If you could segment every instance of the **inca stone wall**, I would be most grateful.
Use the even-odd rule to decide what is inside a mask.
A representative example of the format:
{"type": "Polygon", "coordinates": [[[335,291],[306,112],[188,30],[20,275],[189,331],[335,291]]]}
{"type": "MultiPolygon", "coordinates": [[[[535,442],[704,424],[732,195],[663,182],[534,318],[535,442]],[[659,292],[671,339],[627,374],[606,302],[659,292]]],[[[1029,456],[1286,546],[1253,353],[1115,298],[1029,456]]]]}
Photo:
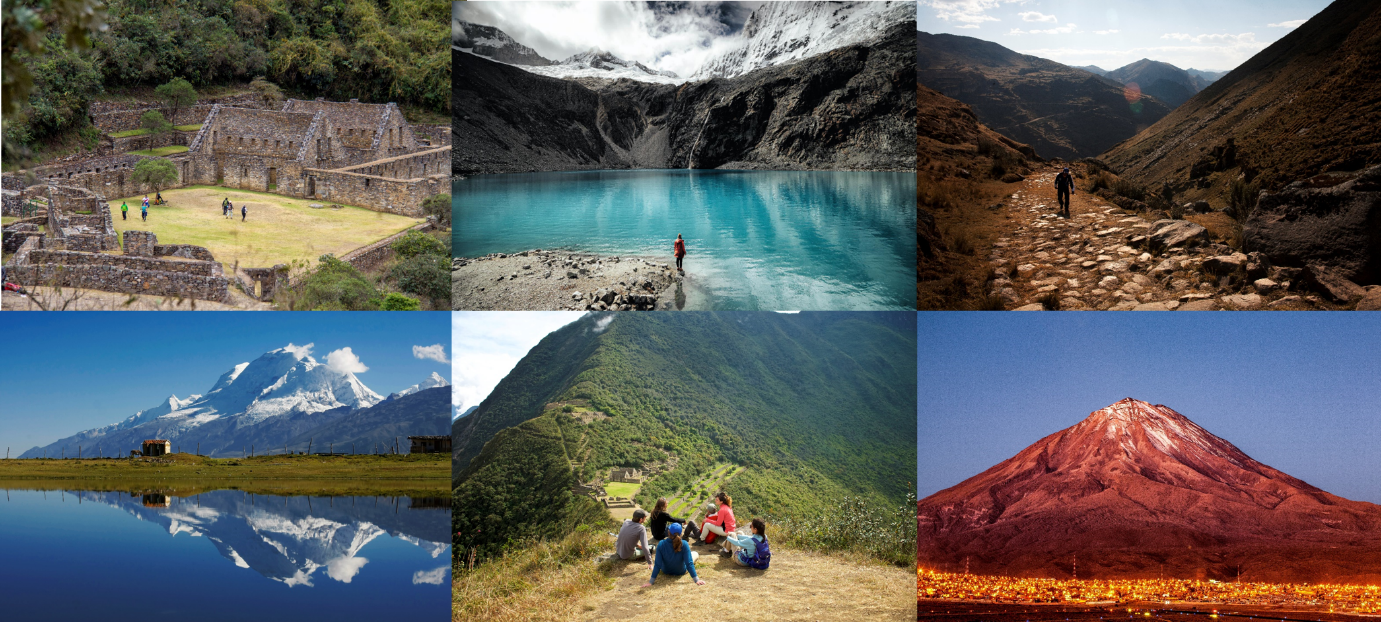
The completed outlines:
{"type": "Polygon", "coordinates": [[[175,145],[182,146],[187,146],[193,138],[197,135],[197,131],[174,130],[163,134],[147,134],[109,139],[112,151],[122,153],[137,150],[151,149],[175,145]]]}
{"type": "Polygon", "coordinates": [[[152,107],[91,114],[92,124],[101,131],[108,134],[139,129],[142,127],[141,119],[142,115],[149,111],[161,112],[172,125],[200,125],[212,107],[211,103],[187,107],[179,109],[175,117],[171,116],[170,110],[165,108],[152,107]]]}
{"type": "Polygon", "coordinates": [[[216,261],[187,261],[155,258],[143,256],[119,255],[100,253],[52,250],[45,248],[32,251],[28,259],[29,264],[55,264],[72,267],[81,266],[96,266],[117,268],[141,271],[177,273],[200,276],[223,276],[222,266],[216,261]]]}
{"type": "Polygon", "coordinates": [[[419,143],[419,148],[436,147],[447,146],[451,145],[451,138],[452,134],[450,125],[413,125],[412,129],[419,143]]]}
{"type": "Polygon", "coordinates": [[[156,238],[153,248],[153,256],[158,257],[178,257],[203,261],[216,261],[208,249],[204,247],[187,244],[156,244],[156,238]]]}
{"type": "Polygon", "coordinates": [[[449,175],[450,159],[450,147],[441,147],[412,154],[379,160],[359,165],[337,169],[341,172],[348,172],[399,179],[414,179],[434,175],[449,175]]]}
{"type": "Polygon", "coordinates": [[[27,265],[11,265],[6,267],[6,278],[26,286],[74,287],[129,294],[180,297],[230,303],[228,288],[229,281],[223,276],[203,276],[184,272],[148,271],[110,265],[73,265],[31,263],[27,265]]]}
{"type": "Polygon", "coordinates": [[[417,218],[424,216],[421,206],[422,201],[431,195],[447,191],[449,187],[445,178],[437,177],[403,180],[347,172],[316,169],[305,169],[304,173],[312,180],[316,191],[315,198],[336,203],[367,206],[372,209],[417,218]]]}
{"type": "Polygon", "coordinates": [[[126,256],[139,256],[150,257],[154,256],[154,248],[157,243],[156,235],[152,232],[135,230],[128,230],[123,233],[123,240],[124,252],[126,256]]]}
{"type": "Polygon", "coordinates": [[[75,163],[36,167],[30,170],[4,174],[5,183],[23,188],[35,184],[45,184],[50,183],[82,188],[107,197],[127,197],[154,192],[153,187],[146,184],[135,184],[129,179],[137,162],[149,156],[120,155],[110,157],[96,158],[75,163]],[[32,173],[32,179],[25,173],[32,173]]]}
{"type": "Polygon", "coordinates": [[[395,253],[392,248],[392,244],[410,232],[415,231],[424,232],[434,228],[432,223],[428,222],[417,225],[379,241],[349,252],[340,257],[341,261],[348,263],[362,271],[370,271],[393,258],[395,253]]]}

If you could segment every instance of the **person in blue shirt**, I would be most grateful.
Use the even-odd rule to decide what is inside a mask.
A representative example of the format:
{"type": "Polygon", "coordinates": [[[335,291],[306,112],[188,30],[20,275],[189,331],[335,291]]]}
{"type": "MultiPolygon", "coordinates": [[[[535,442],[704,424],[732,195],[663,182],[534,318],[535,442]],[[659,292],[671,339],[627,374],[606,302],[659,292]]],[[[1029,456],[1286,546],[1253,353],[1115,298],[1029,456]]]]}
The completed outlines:
{"type": "Polygon", "coordinates": [[[698,557],[682,539],[682,525],[673,523],[667,526],[667,533],[669,537],[658,543],[651,578],[641,587],[651,587],[660,573],[664,573],[672,576],[678,576],[688,573],[695,581],[695,585],[705,585],[705,581],[699,579],[696,573],[695,560],[698,557]]]}
{"type": "Polygon", "coordinates": [[[760,543],[765,542],[765,522],[760,518],[754,518],[751,522],[752,535],[740,537],[736,534],[731,535],[726,538],[728,542],[741,549],[734,554],[734,560],[738,565],[748,567],[755,556],[760,543]]]}

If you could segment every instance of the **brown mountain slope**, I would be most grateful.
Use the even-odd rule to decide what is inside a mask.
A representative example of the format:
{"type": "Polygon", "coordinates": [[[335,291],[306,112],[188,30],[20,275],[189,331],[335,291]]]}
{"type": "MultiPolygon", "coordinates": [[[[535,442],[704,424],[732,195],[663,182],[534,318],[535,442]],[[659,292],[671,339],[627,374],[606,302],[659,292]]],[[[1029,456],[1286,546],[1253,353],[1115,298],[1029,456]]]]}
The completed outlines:
{"type": "Polygon", "coordinates": [[[1069,159],[1094,156],[1155,123],[1170,111],[1165,104],[1147,95],[1129,99],[1123,86],[1112,80],[1046,59],[1020,54],[995,43],[962,36],[917,32],[917,81],[947,96],[972,106],[979,119],[993,130],[1030,145],[1042,156],[1069,159]]]}
{"type": "Polygon", "coordinates": [[[1145,131],[1110,149],[1102,158],[1125,176],[1147,186],[1166,181],[1188,190],[1187,198],[1224,197],[1232,180],[1243,174],[1248,181],[1255,179],[1263,190],[1279,190],[1289,183],[1329,171],[1355,171],[1381,161],[1381,31],[1381,4],[1371,0],[1337,0],[1310,20],[1209,86],[1145,131]]]}
{"type": "Polygon", "coordinates": [[[1381,506],[1340,498],[1263,464],[1169,408],[1128,398],[1095,412],[1079,424],[1042,439],[1007,461],[918,503],[919,562],[953,567],[967,558],[974,573],[1064,578],[1071,576],[1073,556],[1078,555],[1081,578],[1149,578],[1158,576],[1227,579],[1239,565],[1257,581],[1374,582],[1381,578],[1381,506]]]}

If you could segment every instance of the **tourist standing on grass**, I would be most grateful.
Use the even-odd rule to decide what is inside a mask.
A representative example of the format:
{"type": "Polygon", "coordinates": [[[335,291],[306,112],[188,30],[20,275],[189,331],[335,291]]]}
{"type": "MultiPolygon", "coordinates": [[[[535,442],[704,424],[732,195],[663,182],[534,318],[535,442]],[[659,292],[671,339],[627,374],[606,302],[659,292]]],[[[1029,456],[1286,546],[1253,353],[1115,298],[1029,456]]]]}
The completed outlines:
{"type": "Polygon", "coordinates": [[[247,217],[247,204],[242,204],[241,210],[242,214],[242,222],[244,222],[247,217]]]}
{"type": "Polygon", "coordinates": [[[733,557],[736,564],[761,570],[766,570],[770,562],[770,548],[765,536],[765,522],[760,518],[754,518],[751,522],[751,535],[744,537],[738,537],[737,534],[729,536],[727,540],[741,549],[733,557]]]}
{"type": "Polygon", "coordinates": [[[1074,185],[1073,179],[1070,173],[1070,169],[1066,167],[1055,179],[1055,186],[1057,190],[1057,200],[1061,209],[1058,213],[1067,218],[1070,218],[1070,195],[1073,193],[1074,185]]]}
{"type": "Polygon", "coordinates": [[[667,499],[663,497],[658,499],[650,516],[649,523],[653,543],[655,543],[667,538],[667,529],[670,524],[684,525],[683,532],[686,539],[699,538],[699,531],[694,520],[688,520],[674,517],[667,512],[667,499]]]}
{"type": "Polygon", "coordinates": [[[141,206],[141,217],[143,222],[147,222],[148,208],[147,198],[141,206]]]}
{"type": "Polygon", "coordinates": [[[647,532],[643,522],[647,516],[646,510],[636,509],[631,520],[625,520],[617,537],[616,544],[616,553],[620,559],[631,560],[642,556],[651,568],[652,564],[651,552],[648,546],[647,532]]]}
{"type": "Polygon", "coordinates": [[[721,555],[728,556],[733,553],[733,545],[728,542],[727,535],[735,532],[736,526],[732,508],[732,499],[724,492],[719,492],[714,498],[719,507],[717,512],[706,517],[702,529],[702,534],[713,534],[721,539],[721,555]]]}
{"type": "Polygon", "coordinates": [[[705,585],[705,581],[699,579],[696,572],[695,561],[698,557],[682,539],[682,525],[672,523],[667,530],[669,538],[661,541],[657,546],[656,561],[652,568],[651,579],[641,587],[651,587],[660,572],[673,576],[679,576],[689,573],[694,580],[696,585],[705,585]]]}
{"type": "Polygon", "coordinates": [[[681,235],[679,232],[677,238],[674,243],[674,253],[676,261],[677,270],[683,272],[682,265],[683,258],[686,254],[686,249],[684,241],[681,235]]]}
{"type": "Polygon", "coordinates": [[[127,215],[128,209],[127,202],[122,202],[121,208],[122,220],[127,220],[127,215]]]}
{"type": "Polygon", "coordinates": [[[231,202],[227,199],[225,207],[223,213],[223,217],[228,218],[232,218],[234,209],[233,206],[233,202],[231,202]]]}

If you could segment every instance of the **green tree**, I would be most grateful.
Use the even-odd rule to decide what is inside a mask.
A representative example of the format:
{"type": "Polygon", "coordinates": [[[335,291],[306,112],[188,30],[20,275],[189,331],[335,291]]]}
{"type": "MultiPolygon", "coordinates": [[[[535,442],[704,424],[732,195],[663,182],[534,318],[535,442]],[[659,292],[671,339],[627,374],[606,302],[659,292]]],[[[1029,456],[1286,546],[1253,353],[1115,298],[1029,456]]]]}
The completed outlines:
{"type": "Polygon", "coordinates": [[[437,194],[429,197],[424,200],[421,206],[425,214],[429,216],[435,216],[440,225],[447,228],[451,226],[451,194],[437,194]]]}
{"type": "Polygon", "coordinates": [[[434,237],[418,231],[410,231],[390,245],[399,258],[408,258],[420,255],[433,255],[449,257],[449,251],[442,242],[434,237]]]}
{"type": "Polygon", "coordinates": [[[160,112],[154,110],[150,110],[141,115],[141,127],[148,130],[153,134],[158,135],[164,134],[172,130],[172,124],[168,122],[160,112]]]}
{"type": "Polygon", "coordinates": [[[402,259],[392,266],[391,274],[399,289],[405,292],[426,297],[432,301],[433,307],[439,310],[449,308],[449,300],[451,292],[451,281],[449,268],[450,262],[448,258],[432,254],[420,254],[402,259]]]}
{"type": "Polygon", "coordinates": [[[153,186],[156,191],[160,191],[162,187],[172,184],[178,180],[178,174],[175,166],[168,160],[161,158],[147,158],[139,161],[135,167],[130,179],[137,184],[147,184],[153,186]]]}
{"type": "Polygon", "coordinates": [[[251,81],[250,86],[258,95],[262,101],[265,108],[272,108],[276,104],[281,102],[284,98],[283,93],[280,87],[260,76],[251,81]]]}
{"type": "Polygon", "coordinates": [[[416,311],[420,309],[420,305],[418,299],[408,297],[398,293],[389,293],[385,297],[381,306],[381,310],[388,311],[416,311]]]}
{"type": "Polygon", "coordinates": [[[352,265],[327,254],[320,257],[316,269],[305,275],[286,298],[288,308],[295,310],[380,310],[381,298],[376,288],[352,265]]]}
{"type": "Polygon", "coordinates": [[[193,105],[197,99],[197,92],[188,81],[180,77],[175,77],[168,82],[155,88],[155,92],[160,96],[171,110],[170,115],[173,121],[176,121],[178,112],[181,108],[193,105]]]}
{"type": "Polygon", "coordinates": [[[46,2],[8,0],[0,6],[0,15],[3,19],[3,35],[0,39],[0,71],[3,75],[2,107],[3,115],[8,117],[18,112],[27,99],[34,84],[32,75],[22,59],[21,50],[31,55],[40,55],[44,50],[44,40],[51,34],[61,33],[60,41],[69,51],[90,47],[89,32],[105,28],[106,10],[101,0],[50,0],[46,2]]]}

